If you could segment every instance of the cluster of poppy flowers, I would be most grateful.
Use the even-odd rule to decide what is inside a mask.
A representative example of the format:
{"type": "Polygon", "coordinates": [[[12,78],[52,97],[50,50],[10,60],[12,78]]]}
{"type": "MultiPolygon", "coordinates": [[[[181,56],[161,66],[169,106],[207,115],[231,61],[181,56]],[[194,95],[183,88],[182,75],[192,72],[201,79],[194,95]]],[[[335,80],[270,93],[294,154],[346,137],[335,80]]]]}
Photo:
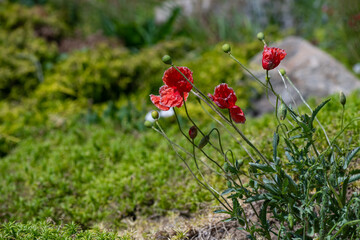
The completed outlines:
{"type": "MultiPolygon", "coordinates": [[[[171,67],[165,71],[162,79],[165,85],[160,87],[158,96],[151,94],[150,98],[154,105],[161,110],[167,111],[172,107],[176,107],[180,108],[187,99],[192,87],[193,80],[192,71],[186,67],[171,67]]],[[[243,112],[239,106],[235,105],[237,98],[233,89],[229,87],[225,82],[215,87],[214,95],[209,93],[208,96],[220,109],[228,109],[232,120],[237,123],[245,123],[246,119],[243,112]]],[[[267,71],[276,68],[285,57],[286,53],[284,50],[272,47],[268,47],[265,44],[263,53],[262,64],[263,68],[267,71]]]]}

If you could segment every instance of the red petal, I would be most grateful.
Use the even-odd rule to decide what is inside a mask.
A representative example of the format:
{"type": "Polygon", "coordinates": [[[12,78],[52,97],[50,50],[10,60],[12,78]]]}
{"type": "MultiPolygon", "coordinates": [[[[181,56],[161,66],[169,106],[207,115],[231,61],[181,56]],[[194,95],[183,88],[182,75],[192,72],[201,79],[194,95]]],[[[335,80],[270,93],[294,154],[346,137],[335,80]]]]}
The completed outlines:
{"type": "Polygon", "coordinates": [[[208,94],[209,98],[219,107],[223,109],[226,108],[230,108],[234,106],[237,100],[235,93],[232,88],[229,88],[227,84],[224,83],[217,86],[214,91],[214,95],[208,94]]]}
{"type": "MultiPolygon", "coordinates": [[[[169,107],[181,107],[183,102],[183,99],[180,93],[174,88],[172,88],[166,85],[165,85],[161,87],[159,91],[160,93],[160,104],[169,107]]],[[[185,98],[185,93],[184,96],[185,98]]]]}
{"type": "Polygon", "coordinates": [[[273,69],[279,65],[282,59],[283,60],[285,58],[286,54],[286,52],[282,49],[272,47],[272,48],[265,46],[264,47],[262,62],[262,65],[264,69],[269,70],[273,69]]]}
{"type": "MultiPolygon", "coordinates": [[[[162,79],[165,84],[172,88],[176,88],[180,93],[187,92],[188,92],[192,89],[192,85],[173,67],[168,68],[164,73],[163,79],[162,79]]],[[[181,74],[182,72],[190,82],[193,83],[193,79],[191,70],[189,68],[185,67],[176,67],[180,70],[181,74]]]]}
{"type": "Polygon", "coordinates": [[[151,100],[155,106],[161,110],[166,111],[168,111],[170,108],[161,104],[160,101],[160,96],[156,96],[151,94],[150,97],[151,100]]]}
{"type": "Polygon", "coordinates": [[[230,112],[231,118],[232,118],[234,122],[239,123],[245,123],[246,119],[244,114],[240,107],[236,106],[232,106],[234,107],[230,108],[230,112]]]}

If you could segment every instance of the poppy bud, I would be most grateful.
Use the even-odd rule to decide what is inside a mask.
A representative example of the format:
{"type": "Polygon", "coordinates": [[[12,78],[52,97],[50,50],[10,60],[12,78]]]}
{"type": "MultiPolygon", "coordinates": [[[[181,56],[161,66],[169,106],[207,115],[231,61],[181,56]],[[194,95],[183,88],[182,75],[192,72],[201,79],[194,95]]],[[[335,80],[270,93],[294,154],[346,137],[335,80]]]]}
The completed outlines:
{"type": "Polygon", "coordinates": [[[287,109],[284,103],[283,102],[280,106],[279,111],[280,120],[284,120],[286,117],[287,113],[287,109]]]}
{"type": "Polygon", "coordinates": [[[293,215],[290,213],[288,216],[289,228],[292,229],[293,229],[294,221],[293,215]]]}
{"type": "Polygon", "coordinates": [[[222,46],[222,50],[226,53],[229,53],[231,50],[231,48],[229,44],[225,44],[222,46]]]}
{"type": "Polygon", "coordinates": [[[259,32],[257,35],[257,38],[261,41],[263,41],[265,37],[263,32],[259,32]]]}
{"type": "Polygon", "coordinates": [[[159,113],[156,111],[152,111],[151,115],[154,120],[157,120],[159,117],[159,113]]]}
{"type": "Polygon", "coordinates": [[[207,135],[205,135],[201,140],[198,146],[199,149],[201,149],[205,146],[206,146],[209,141],[209,136],[207,135]]]}
{"type": "Polygon", "coordinates": [[[149,121],[145,121],[144,124],[147,128],[151,128],[152,126],[152,122],[149,121]]]}
{"type": "Polygon", "coordinates": [[[195,139],[197,135],[198,132],[196,127],[194,126],[192,126],[189,130],[189,135],[191,139],[195,139]]]}
{"type": "Polygon", "coordinates": [[[340,103],[344,106],[346,103],[346,96],[345,95],[341,90],[340,95],[340,103]]]}
{"type": "Polygon", "coordinates": [[[231,189],[232,185],[231,181],[227,181],[227,185],[229,189],[230,187],[231,189]]]}
{"type": "Polygon", "coordinates": [[[170,64],[172,64],[172,60],[170,56],[169,55],[165,55],[162,57],[162,61],[166,64],[172,65],[170,64]]]}
{"type": "Polygon", "coordinates": [[[279,70],[281,75],[283,76],[286,75],[286,71],[283,69],[281,69],[279,70]]]}

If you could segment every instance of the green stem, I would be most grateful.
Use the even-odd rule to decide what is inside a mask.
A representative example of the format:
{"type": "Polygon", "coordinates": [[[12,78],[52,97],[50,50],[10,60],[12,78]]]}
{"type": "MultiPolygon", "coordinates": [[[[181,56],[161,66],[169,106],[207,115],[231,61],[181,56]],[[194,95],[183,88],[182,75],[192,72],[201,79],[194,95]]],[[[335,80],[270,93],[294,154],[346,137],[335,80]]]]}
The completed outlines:
{"type": "MultiPolygon", "coordinates": [[[[193,121],[188,112],[186,102],[183,96],[183,101],[186,114],[188,118],[195,127],[199,130],[200,134],[204,137],[205,135],[200,129],[194,121],[193,121]]],[[[223,154],[223,151],[220,151],[217,147],[212,144],[210,140],[209,139],[209,144],[217,151],[222,154],[223,154]]],[[[209,133],[208,135],[210,135],[209,133]]]]}
{"type": "MultiPolygon", "coordinates": [[[[360,220],[352,220],[354,221],[350,221],[344,224],[336,233],[336,234],[331,237],[331,240],[335,239],[336,236],[340,234],[345,226],[349,225],[353,225],[359,223],[360,223],[360,220]]],[[[330,232],[327,234],[329,235],[332,233],[330,232]]]]}
{"type": "MultiPolygon", "coordinates": [[[[343,125],[344,119],[345,105],[342,105],[342,110],[341,125],[341,131],[343,131],[343,125]]],[[[346,142],[345,137],[345,133],[343,136],[344,146],[345,144],[345,140],[346,142]]]]}
{"type": "MultiPolygon", "coordinates": [[[[287,80],[297,93],[298,94],[302,101],[308,108],[311,112],[311,113],[313,112],[311,108],[304,98],[303,97],[299,90],[296,87],[292,82],[288,76],[286,74],[285,77],[287,80]]],[[[325,129],[320,122],[316,116],[315,119],[319,125],[322,130],[324,134],[328,144],[331,147],[332,146],[329,139],[325,129]]]]}
{"type": "Polygon", "coordinates": [[[193,144],[193,158],[197,169],[199,173],[206,185],[208,190],[210,189],[216,193],[217,195],[221,196],[221,197],[229,208],[231,209],[231,207],[225,198],[214,189],[206,180],[206,179],[202,173],[197,163],[195,148],[195,144],[193,144]]]}
{"type": "MultiPolygon", "coordinates": [[[[171,146],[175,152],[178,157],[182,160],[192,175],[197,181],[200,185],[207,189],[217,200],[226,210],[230,212],[232,211],[231,207],[229,208],[218,198],[214,192],[210,189],[202,182],[198,178],[193,172],[188,164],[185,160],[178,152],[171,143],[171,141],[169,141],[169,139],[166,134],[162,129],[158,122],[156,120],[156,123],[159,128],[163,134],[163,136],[167,136],[165,138],[168,140],[171,146]]],[[[226,203],[228,204],[227,201],[226,203]]]]}
{"type": "Polygon", "coordinates": [[[216,108],[212,102],[208,100],[206,96],[198,89],[195,86],[179,69],[172,64],[173,67],[186,79],[201,96],[197,95],[200,99],[210,106],[216,113],[230,125],[235,128],[235,129],[247,144],[255,150],[256,152],[264,161],[266,163],[269,165],[269,163],[267,160],[261,153],[245,136],[240,130],[219,111],[216,108]]]}
{"type": "Polygon", "coordinates": [[[229,54],[230,58],[231,58],[236,62],[247,72],[260,84],[264,87],[267,88],[269,88],[258,78],[248,69],[238,60],[230,53],[229,54]]]}
{"type": "MultiPolygon", "coordinates": [[[[179,129],[182,134],[189,142],[193,144],[193,142],[183,131],[179,121],[178,118],[177,114],[175,109],[174,108],[174,113],[176,118],[179,129]]],[[[226,173],[226,171],[216,162],[218,161],[213,160],[211,157],[206,154],[206,152],[201,149],[199,150],[212,162],[221,169],[222,172],[226,173]]],[[[194,146],[198,148],[196,145],[194,146]]]]}
{"type": "Polygon", "coordinates": [[[256,162],[255,158],[252,155],[247,149],[238,139],[222,122],[217,119],[212,115],[209,112],[201,103],[202,102],[199,102],[203,110],[215,121],[221,126],[228,132],[230,136],[232,136],[235,141],[243,148],[248,155],[253,161],[254,162],[256,162]]]}

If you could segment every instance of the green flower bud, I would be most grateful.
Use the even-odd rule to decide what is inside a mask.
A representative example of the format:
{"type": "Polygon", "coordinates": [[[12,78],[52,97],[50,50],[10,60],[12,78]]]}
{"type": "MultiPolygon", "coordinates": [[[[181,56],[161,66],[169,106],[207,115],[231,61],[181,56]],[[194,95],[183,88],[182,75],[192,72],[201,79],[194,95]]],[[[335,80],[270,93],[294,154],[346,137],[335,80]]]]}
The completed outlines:
{"type": "Polygon", "coordinates": [[[259,32],[257,35],[257,38],[261,41],[263,41],[265,37],[263,32],[259,32]]]}
{"type": "Polygon", "coordinates": [[[147,128],[151,128],[153,124],[151,124],[153,123],[149,121],[145,121],[144,124],[147,128]]]}
{"type": "Polygon", "coordinates": [[[152,111],[151,115],[154,120],[157,120],[159,117],[159,113],[156,111],[152,111]]]}
{"type": "Polygon", "coordinates": [[[166,64],[172,65],[170,64],[172,64],[172,60],[170,56],[169,55],[165,55],[162,57],[162,61],[166,64]]]}
{"type": "Polygon", "coordinates": [[[279,110],[279,114],[280,120],[284,120],[286,117],[287,113],[287,109],[284,103],[283,102],[280,106],[279,110]]]}
{"type": "Polygon", "coordinates": [[[232,187],[232,185],[231,181],[227,181],[227,187],[230,188],[232,187]]]}
{"type": "Polygon", "coordinates": [[[229,53],[231,50],[231,48],[229,44],[225,44],[222,46],[222,50],[226,53],[229,53]]]}
{"type": "Polygon", "coordinates": [[[198,146],[199,149],[201,149],[206,146],[209,141],[209,136],[207,135],[205,135],[201,140],[198,146]]]}
{"type": "Polygon", "coordinates": [[[344,106],[346,103],[346,96],[345,95],[341,90],[340,95],[340,103],[344,106]]]}
{"type": "Polygon", "coordinates": [[[289,227],[292,231],[294,224],[294,219],[292,214],[290,213],[288,216],[288,219],[289,227]]]}
{"type": "Polygon", "coordinates": [[[281,75],[283,76],[286,75],[286,71],[283,69],[281,69],[279,70],[281,75]]]}

